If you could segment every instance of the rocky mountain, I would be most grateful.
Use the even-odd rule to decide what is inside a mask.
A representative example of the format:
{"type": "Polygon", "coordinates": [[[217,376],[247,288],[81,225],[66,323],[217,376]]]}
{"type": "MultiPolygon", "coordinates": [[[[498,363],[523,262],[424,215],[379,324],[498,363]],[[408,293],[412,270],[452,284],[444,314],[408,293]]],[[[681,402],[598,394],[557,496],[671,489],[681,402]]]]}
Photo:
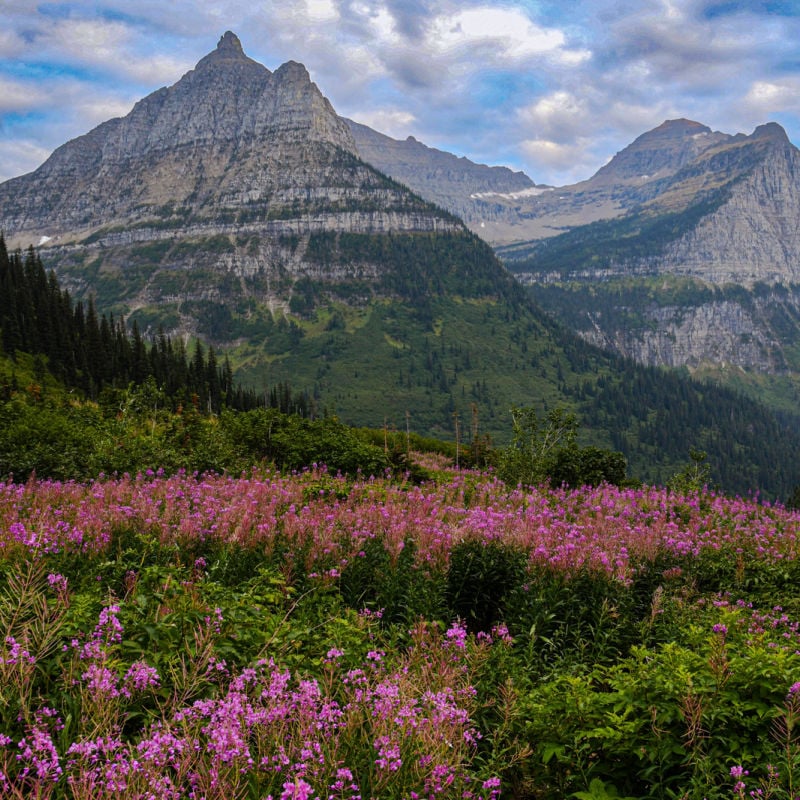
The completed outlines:
{"type": "Polygon", "coordinates": [[[527,175],[500,167],[487,167],[426,146],[412,137],[404,141],[392,139],[365,126],[349,122],[358,149],[364,159],[386,174],[407,185],[423,197],[460,216],[476,234],[497,247],[557,236],[567,230],[600,220],[619,217],[656,195],[665,181],[706,150],[735,137],[715,132],[700,123],[681,119],[667,121],[655,129],[640,136],[589,179],[573,185],[554,187],[535,184],[527,175]]]}
{"type": "Polygon", "coordinates": [[[505,167],[490,167],[425,145],[411,136],[404,140],[396,140],[361,124],[347,120],[358,151],[363,159],[424,198],[458,216],[477,234],[488,241],[504,238],[501,232],[519,225],[519,214],[514,203],[550,191],[550,187],[538,186],[523,172],[515,172],[505,167]]]}
{"type": "Polygon", "coordinates": [[[162,88],[140,101],[126,117],[111,120],[61,147],[35,172],[0,184],[0,224],[11,246],[37,244],[44,259],[57,266],[62,281],[75,293],[95,292],[102,307],[113,305],[122,314],[144,309],[173,328],[194,332],[193,313],[184,316],[178,307],[186,300],[219,300],[231,281],[240,285],[243,293],[276,308],[290,305],[298,279],[335,282],[376,276],[376,262],[340,263],[335,270],[322,270],[314,249],[316,236],[332,233],[353,234],[464,232],[460,222],[424,202],[359,160],[351,131],[319,91],[303,66],[291,61],[273,72],[245,56],[238,38],[229,31],[214,50],[170,88],[162,88]]]}
{"type": "Polygon", "coordinates": [[[123,118],[111,120],[57,149],[36,172],[0,184],[0,227],[10,248],[33,246],[75,297],[93,296],[99,311],[123,316],[144,332],[196,337],[229,351],[240,378],[259,388],[282,381],[313,394],[319,408],[335,409],[355,422],[381,425],[388,414],[401,425],[408,410],[418,430],[451,429],[456,400],[491,398],[482,420],[488,431],[507,427],[508,405],[535,396],[556,402],[553,332],[546,318],[530,309],[526,296],[487,246],[450,213],[427,202],[362,160],[348,124],[338,116],[301,65],[290,61],[273,72],[246,56],[237,37],[228,31],[213,50],[175,84],[146,96],[123,118]],[[536,375],[529,369],[509,380],[528,346],[533,353],[551,348],[536,375]],[[518,317],[517,343],[509,349],[507,323],[518,317]],[[500,341],[484,341],[487,327],[500,330],[500,341]],[[498,401],[503,383],[511,386],[506,400],[498,401]]]}
{"type": "Polygon", "coordinates": [[[614,214],[555,236],[499,248],[500,255],[523,282],[529,284],[540,303],[589,341],[650,365],[688,368],[725,377],[752,375],[756,393],[779,375],[784,385],[781,402],[792,408],[800,380],[800,361],[796,347],[800,334],[800,154],[777,123],[760,126],[750,135],[714,133],[698,123],[683,120],[668,122],[639,138],[582,186],[596,209],[602,196],[615,205],[614,214]]]}
{"type": "MultiPolygon", "coordinates": [[[[447,210],[431,203],[365,161],[364,135],[338,116],[301,65],[290,61],[273,72],[246,57],[235,34],[226,33],[213,50],[175,84],[143,98],[126,117],[110,120],[60,148],[35,172],[0,184],[0,227],[10,248],[38,245],[40,258],[74,297],[93,297],[96,310],[123,316],[144,334],[166,333],[224,348],[240,381],[259,390],[281,383],[306,394],[309,405],[354,424],[393,427],[478,443],[487,434],[500,444],[509,439],[511,405],[564,406],[580,414],[587,442],[625,451],[635,474],[661,482],[682,465],[691,446],[705,447],[719,468],[718,479],[735,492],[757,486],[785,494],[800,478],[786,454],[799,438],[764,408],[735,394],[635,366],[588,344],[550,321],[499,262],[490,247],[447,210]],[[664,425],[673,431],[665,442],[664,425]]],[[[453,195],[534,192],[524,176],[454,160],[407,141],[406,151],[436,165],[428,185],[450,185],[453,195]]],[[[408,176],[428,174],[407,154],[408,176]]]]}

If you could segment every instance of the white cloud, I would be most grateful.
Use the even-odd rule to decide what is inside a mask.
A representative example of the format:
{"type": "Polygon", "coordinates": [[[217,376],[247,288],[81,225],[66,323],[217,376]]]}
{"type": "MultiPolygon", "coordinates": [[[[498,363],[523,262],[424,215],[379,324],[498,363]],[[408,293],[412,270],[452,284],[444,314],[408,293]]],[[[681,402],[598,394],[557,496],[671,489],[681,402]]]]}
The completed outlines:
{"type": "Polygon", "coordinates": [[[47,100],[47,93],[31,83],[12,79],[4,78],[0,74],[0,113],[24,112],[35,109],[47,100]]]}
{"type": "Polygon", "coordinates": [[[571,92],[560,90],[545,96],[518,112],[519,119],[526,128],[530,128],[536,133],[537,138],[544,137],[550,139],[572,138],[579,131],[585,131],[587,124],[591,121],[592,113],[585,98],[580,98],[571,92]]]}
{"type": "Polygon", "coordinates": [[[0,28],[0,58],[14,58],[23,54],[25,50],[25,42],[17,35],[15,31],[5,28],[0,28]]]}
{"type": "Polygon", "coordinates": [[[44,147],[36,141],[27,139],[15,139],[7,141],[0,140],[0,182],[31,172],[43,163],[50,154],[51,150],[44,147]]]}
{"type": "Polygon", "coordinates": [[[371,111],[361,111],[353,115],[354,121],[368,126],[393,138],[402,139],[413,133],[415,124],[417,121],[413,114],[401,110],[380,109],[371,111]]]}
{"type": "Polygon", "coordinates": [[[195,66],[196,61],[182,60],[169,56],[156,55],[151,57],[136,59],[120,66],[127,77],[146,86],[157,87],[174,84],[180,77],[195,66]]]}
{"type": "Polygon", "coordinates": [[[541,27],[533,23],[521,9],[490,6],[481,6],[460,11],[452,15],[442,15],[433,20],[428,31],[427,46],[433,53],[461,55],[477,46],[498,62],[509,61],[522,61],[541,56],[553,57],[564,63],[577,64],[589,57],[588,51],[580,49],[571,50],[566,45],[566,37],[561,30],[541,27]]]}
{"type": "Polygon", "coordinates": [[[111,72],[147,86],[173,83],[196,63],[161,53],[155,54],[146,53],[147,44],[143,36],[127,25],[113,21],[81,19],[51,20],[41,26],[36,35],[36,49],[49,59],[111,72]]]}
{"type": "MultiPolygon", "coordinates": [[[[544,139],[529,139],[521,142],[521,147],[527,157],[541,168],[545,169],[550,173],[557,173],[562,177],[557,183],[565,183],[564,177],[569,176],[568,180],[578,180],[590,176],[586,171],[587,165],[587,155],[590,151],[591,142],[586,139],[580,139],[570,144],[544,139]]],[[[592,158],[591,163],[595,165],[593,172],[598,163],[592,158]]]]}
{"type": "Polygon", "coordinates": [[[800,112],[800,78],[794,77],[786,77],[776,81],[761,80],[752,82],[742,100],[742,104],[751,116],[763,122],[771,115],[789,111],[800,112]]]}
{"type": "Polygon", "coordinates": [[[113,67],[124,54],[130,42],[131,34],[128,27],[120,23],[97,19],[59,19],[42,26],[36,39],[36,47],[47,50],[66,58],[73,62],[109,65],[113,67]]]}
{"type": "Polygon", "coordinates": [[[305,5],[307,18],[316,22],[333,23],[339,19],[339,13],[337,8],[332,0],[306,0],[305,5]]]}

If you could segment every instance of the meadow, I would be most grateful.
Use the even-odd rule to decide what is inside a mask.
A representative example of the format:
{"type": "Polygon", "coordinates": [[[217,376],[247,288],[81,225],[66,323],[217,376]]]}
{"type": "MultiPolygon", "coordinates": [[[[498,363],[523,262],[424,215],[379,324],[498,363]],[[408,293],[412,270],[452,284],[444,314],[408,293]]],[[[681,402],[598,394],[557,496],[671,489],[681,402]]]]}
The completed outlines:
{"type": "Polygon", "coordinates": [[[240,476],[153,473],[76,482],[36,480],[0,483],[0,790],[8,798],[274,798],[398,798],[788,798],[800,795],[800,515],[783,507],[701,491],[684,495],[657,488],[510,489],[487,473],[451,470],[417,486],[400,477],[344,477],[316,468],[289,474],[260,469],[240,476]]]}

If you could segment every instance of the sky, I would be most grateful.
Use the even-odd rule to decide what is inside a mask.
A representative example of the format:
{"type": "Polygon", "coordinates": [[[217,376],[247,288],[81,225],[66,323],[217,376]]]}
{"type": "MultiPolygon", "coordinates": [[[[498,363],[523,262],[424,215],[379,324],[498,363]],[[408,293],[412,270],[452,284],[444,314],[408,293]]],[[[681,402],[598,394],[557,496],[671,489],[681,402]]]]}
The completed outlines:
{"type": "Polygon", "coordinates": [[[302,62],[337,112],[400,140],[411,135],[424,143],[476,161],[525,171],[537,183],[563,185],[585,179],[641,134],[668,119],[689,118],[726,133],[749,133],[768,120],[781,123],[794,143],[800,145],[800,3],[709,0],[265,0],[107,0],[98,3],[0,0],[0,181],[34,170],[60,145],[110,118],[127,114],[137,100],[163,86],[172,85],[210,51],[227,29],[237,34],[247,55],[273,70],[289,59],[302,62]]]}

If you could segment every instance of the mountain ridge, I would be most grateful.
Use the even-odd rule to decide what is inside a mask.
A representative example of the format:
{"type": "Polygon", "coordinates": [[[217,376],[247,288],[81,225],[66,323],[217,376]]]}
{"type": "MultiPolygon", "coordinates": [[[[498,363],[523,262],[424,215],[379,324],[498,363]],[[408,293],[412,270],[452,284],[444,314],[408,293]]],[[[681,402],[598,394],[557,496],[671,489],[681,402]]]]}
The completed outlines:
{"type": "Polygon", "coordinates": [[[647,365],[684,368],[745,389],[787,411],[795,410],[800,381],[800,258],[800,153],[778,123],[765,123],[748,135],[704,135],[700,151],[669,174],[627,192],[627,206],[615,217],[580,226],[552,238],[498,248],[498,252],[542,306],[586,340],[647,365]]]}
{"type": "MultiPolygon", "coordinates": [[[[0,228],[34,243],[47,236],[38,252],[75,298],[94,297],[96,310],[136,323],[140,332],[195,337],[227,351],[238,380],[260,391],[281,382],[308,393],[316,406],[355,424],[409,426],[427,434],[451,437],[459,419],[473,418],[475,436],[488,434],[500,442],[509,429],[508,406],[567,407],[584,415],[590,442],[625,450],[636,473],[657,481],[672,473],[692,445],[718,452],[719,430],[742,441],[751,459],[734,488],[776,484],[776,466],[761,452],[752,432],[781,429],[767,411],[748,404],[751,431],[732,413],[734,396],[636,367],[579,340],[546,316],[497,260],[489,246],[452,214],[375,169],[360,157],[351,132],[300,65],[290,62],[272,72],[248,60],[231,34],[174,84],[143,98],[127,117],[109,121],[62,147],[35,172],[0,185],[0,228]],[[652,420],[673,419],[673,406],[689,407],[666,446],[652,420]]],[[[522,182],[521,192],[538,190],[521,177],[479,165],[474,173],[522,182]]]]}

